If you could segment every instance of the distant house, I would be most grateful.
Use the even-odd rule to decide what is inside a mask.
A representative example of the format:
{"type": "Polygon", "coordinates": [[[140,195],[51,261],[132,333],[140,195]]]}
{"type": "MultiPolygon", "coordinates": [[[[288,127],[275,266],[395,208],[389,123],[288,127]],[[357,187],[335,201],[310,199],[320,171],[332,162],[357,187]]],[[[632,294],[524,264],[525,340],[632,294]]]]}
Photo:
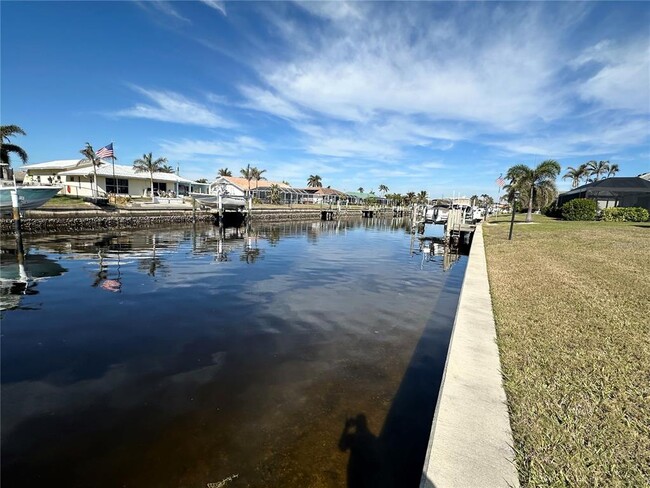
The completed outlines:
{"type": "Polygon", "coordinates": [[[308,188],[301,189],[309,195],[309,201],[313,203],[336,203],[340,201],[348,200],[347,194],[341,191],[334,189],[330,188],[316,187],[308,187],[308,188]]]}
{"type": "Polygon", "coordinates": [[[373,193],[357,192],[346,192],[348,199],[351,204],[362,204],[368,201],[368,199],[375,199],[377,204],[387,204],[388,200],[384,197],[379,196],[373,193]]]}
{"type": "Polygon", "coordinates": [[[253,198],[256,198],[264,202],[270,202],[273,187],[276,186],[280,195],[280,201],[283,203],[305,203],[309,194],[303,190],[294,188],[287,184],[263,179],[257,181],[253,180],[249,181],[241,177],[218,176],[210,185],[210,193],[215,193],[219,187],[224,188],[229,195],[238,196],[245,196],[249,190],[253,198]]]}
{"type": "Polygon", "coordinates": [[[619,207],[641,207],[650,210],[650,180],[643,177],[611,177],[583,185],[559,195],[558,200],[558,206],[562,206],[565,203],[576,198],[587,198],[595,200],[601,209],[618,206],[619,207]]]}
{"type": "MultiPolygon", "coordinates": [[[[93,167],[90,163],[81,164],[76,160],[58,160],[24,166],[26,172],[24,184],[59,184],[64,186],[60,194],[83,197],[91,197],[95,188],[93,167]]],[[[105,163],[96,168],[97,178],[97,190],[100,197],[109,194],[116,194],[133,197],[146,196],[150,191],[150,175],[146,172],[137,172],[129,166],[105,163]]],[[[154,192],[163,193],[173,193],[177,195],[186,195],[193,192],[198,193],[207,193],[208,183],[199,183],[179,176],[173,173],[155,172],[153,176],[154,192]]]]}

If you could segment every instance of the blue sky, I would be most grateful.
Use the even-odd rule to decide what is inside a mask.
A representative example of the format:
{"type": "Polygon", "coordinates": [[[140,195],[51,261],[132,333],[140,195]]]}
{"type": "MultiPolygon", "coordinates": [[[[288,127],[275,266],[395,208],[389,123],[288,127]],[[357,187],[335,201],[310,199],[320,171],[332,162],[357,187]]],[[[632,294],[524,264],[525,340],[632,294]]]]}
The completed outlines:
{"type": "MultiPolygon", "coordinates": [[[[28,151],[31,162],[76,158],[86,140],[98,148],[113,140],[119,164],[129,164],[147,151],[164,157],[186,177],[213,179],[219,168],[228,167],[235,174],[248,163],[267,170],[267,178],[305,187],[309,174],[320,174],[324,185],[344,190],[375,189],[385,183],[393,193],[426,190],[432,195],[497,193],[495,179],[515,163],[534,165],[546,159],[557,159],[564,169],[594,159],[619,163],[623,177],[650,170],[650,3],[550,3],[227,2],[207,1],[161,2],[6,2],[1,3],[1,124],[19,124],[29,135],[14,140],[28,151]]],[[[558,180],[559,189],[568,189],[571,182],[558,180]]]]}

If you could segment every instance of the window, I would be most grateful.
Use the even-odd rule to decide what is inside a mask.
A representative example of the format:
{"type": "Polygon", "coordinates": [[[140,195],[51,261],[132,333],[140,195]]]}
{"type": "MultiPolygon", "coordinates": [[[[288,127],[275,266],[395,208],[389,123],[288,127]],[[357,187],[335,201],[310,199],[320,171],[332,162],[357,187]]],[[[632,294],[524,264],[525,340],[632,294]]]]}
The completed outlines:
{"type": "Polygon", "coordinates": [[[154,191],[166,192],[167,190],[166,182],[153,182],[153,187],[154,191]]]}
{"type": "Polygon", "coordinates": [[[66,181],[69,182],[73,182],[75,181],[75,177],[73,176],[66,176],[66,181]]]}
{"type": "Polygon", "coordinates": [[[106,178],[106,193],[125,194],[129,194],[128,185],[128,179],[117,179],[117,187],[115,184],[115,179],[111,178],[106,178]]]}

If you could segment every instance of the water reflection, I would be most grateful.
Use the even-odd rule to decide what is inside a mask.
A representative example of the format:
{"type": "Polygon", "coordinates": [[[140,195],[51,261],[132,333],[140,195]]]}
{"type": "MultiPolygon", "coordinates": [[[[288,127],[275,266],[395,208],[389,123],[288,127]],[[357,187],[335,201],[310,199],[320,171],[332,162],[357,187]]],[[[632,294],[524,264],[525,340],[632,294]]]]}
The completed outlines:
{"type": "Polygon", "coordinates": [[[293,222],[228,230],[202,224],[130,231],[26,236],[28,255],[40,255],[61,266],[65,273],[39,283],[39,296],[23,296],[23,308],[9,311],[3,319],[2,364],[2,479],[9,486],[205,486],[237,475],[231,486],[352,486],[356,475],[363,477],[366,445],[377,445],[392,476],[411,476],[422,452],[422,435],[428,436],[426,413],[432,414],[437,377],[442,371],[458,288],[464,271],[463,258],[445,274],[439,266],[424,266],[410,255],[409,221],[368,219],[344,222],[293,222]],[[354,419],[342,437],[342,420],[354,419]],[[354,441],[374,436],[375,442],[354,441]]]}
{"type": "Polygon", "coordinates": [[[42,254],[29,254],[20,259],[14,249],[7,249],[3,247],[0,256],[0,311],[15,309],[20,306],[21,298],[26,295],[35,295],[39,293],[37,286],[39,282],[45,279],[62,275],[66,270],[57,262],[42,254]]]}

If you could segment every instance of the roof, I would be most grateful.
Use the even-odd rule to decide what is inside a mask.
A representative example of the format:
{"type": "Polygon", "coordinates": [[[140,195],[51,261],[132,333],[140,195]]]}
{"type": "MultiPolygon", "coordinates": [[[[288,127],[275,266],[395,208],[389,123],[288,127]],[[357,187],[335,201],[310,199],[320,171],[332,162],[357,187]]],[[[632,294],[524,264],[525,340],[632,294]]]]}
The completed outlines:
{"type": "Polygon", "coordinates": [[[66,160],[56,160],[25,165],[22,168],[26,170],[43,169],[67,169],[76,167],[81,159],[68,159],[66,160]]]}
{"type": "Polygon", "coordinates": [[[638,177],[610,177],[580,186],[562,194],[562,196],[566,196],[584,193],[595,195],[601,193],[640,193],[650,192],[650,180],[638,177]]]}
{"type": "MultiPolygon", "coordinates": [[[[135,179],[144,179],[148,180],[150,176],[148,172],[137,172],[133,167],[115,164],[113,172],[113,165],[107,163],[97,167],[97,175],[112,178],[114,174],[117,177],[135,179]]],[[[172,173],[153,172],[153,179],[159,181],[164,181],[184,183],[191,183],[197,185],[202,184],[182,177],[172,173]]],[[[59,174],[63,176],[87,176],[94,173],[91,165],[60,172],[59,174]]]]}
{"type": "Polygon", "coordinates": [[[367,199],[372,197],[377,198],[381,198],[381,197],[375,194],[358,192],[353,192],[347,191],[349,192],[345,192],[346,195],[353,196],[353,197],[367,199]]]}
{"type": "MultiPolygon", "coordinates": [[[[255,189],[257,182],[257,188],[261,188],[268,187],[275,185],[281,188],[291,188],[290,186],[284,183],[274,182],[266,179],[257,180],[250,180],[250,188],[255,189]]],[[[228,181],[242,190],[248,190],[249,186],[249,183],[247,179],[242,177],[220,176],[216,180],[224,179],[228,181]]]]}
{"type": "Polygon", "coordinates": [[[344,196],[347,194],[345,193],[335,189],[329,188],[322,188],[322,187],[317,189],[316,194],[329,195],[337,195],[344,196]]]}
{"type": "Polygon", "coordinates": [[[648,180],[650,180],[650,172],[648,172],[638,175],[638,177],[648,180]]]}

